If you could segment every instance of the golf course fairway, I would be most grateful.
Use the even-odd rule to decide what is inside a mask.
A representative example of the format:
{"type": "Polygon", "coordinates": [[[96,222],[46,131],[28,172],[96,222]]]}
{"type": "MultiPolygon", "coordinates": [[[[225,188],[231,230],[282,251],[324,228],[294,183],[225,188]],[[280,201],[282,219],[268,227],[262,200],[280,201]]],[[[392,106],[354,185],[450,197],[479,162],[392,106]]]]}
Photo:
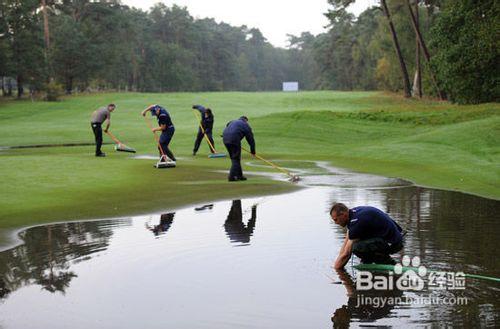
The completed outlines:
{"type": "MultiPolygon", "coordinates": [[[[212,108],[215,116],[214,136],[217,152],[226,151],[219,137],[226,123],[243,115],[248,116],[256,139],[257,153],[271,160],[317,160],[328,161],[335,166],[357,171],[407,179],[419,185],[459,191],[496,199],[500,199],[500,106],[496,104],[461,106],[429,100],[405,99],[395,95],[373,92],[342,92],[322,91],[293,93],[271,92],[251,93],[237,92],[145,94],[141,93],[119,93],[85,94],[67,97],[58,102],[0,100],[0,171],[2,175],[2,187],[0,191],[0,230],[56,221],[112,217],[145,213],[195,203],[242,196],[280,193],[297,189],[297,185],[250,174],[247,182],[227,182],[227,171],[230,165],[230,158],[208,159],[209,146],[203,143],[196,157],[191,155],[198,124],[193,115],[192,104],[200,104],[212,108]],[[8,149],[13,146],[77,143],[93,143],[93,137],[89,120],[93,110],[114,102],[118,107],[113,111],[110,131],[123,142],[137,150],[137,155],[157,155],[156,143],[139,112],[154,102],[169,109],[176,131],[170,147],[178,159],[177,168],[160,170],[153,168],[155,159],[132,159],[133,154],[114,151],[113,144],[104,145],[105,158],[95,158],[93,146],[8,149]]],[[[243,153],[243,170],[276,172],[270,167],[250,167],[244,164],[251,157],[243,153]]],[[[113,143],[106,135],[103,141],[113,143]]]]}

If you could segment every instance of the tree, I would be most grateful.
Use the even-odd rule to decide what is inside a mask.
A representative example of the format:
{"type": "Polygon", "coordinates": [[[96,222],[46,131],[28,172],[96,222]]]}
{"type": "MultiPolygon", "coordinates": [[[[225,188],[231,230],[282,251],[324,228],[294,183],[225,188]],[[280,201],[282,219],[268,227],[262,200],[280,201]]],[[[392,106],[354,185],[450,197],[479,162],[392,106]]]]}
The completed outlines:
{"type": "Polygon", "coordinates": [[[387,5],[386,0],[380,0],[381,6],[384,13],[387,19],[391,33],[392,38],[393,42],[397,55],[402,75],[403,81],[404,91],[405,97],[411,97],[411,89],[410,85],[408,72],[406,66],[401,50],[397,35],[391,16],[391,14],[387,5]]]}
{"type": "MultiPolygon", "coordinates": [[[[417,58],[418,66],[416,67],[420,68],[420,48],[422,49],[425,59],[429,64],[431,60],[430,55],[420,29],[418,19],[418,1],[416,1],[416,14],[414,14],[410,4],[409,0],[406,0],[406,2],[410,17],[413,29],[414,29],[417,41],[417,49],[416,51],[418,56],[417,58]]],[[[435,75],[431,67],[430,71],[430,75],[440,98],[442,100],[446,99],[446,95],[439,87],[436,81],[435,75]]],[[[418,81],[420,80],[419,76],[417,80],[418,81]]],[[[420,87],[421,85],[421,81],[420,82],[420,87]]],[[[421,87],[420,88],[421,93],[421,87]]]]}
{"type": "MultiPolygon", "coordinates": [[[[391,36],[392,41],[394,49],[396,53],[402,77],[404,91],[405,97],[411,97],[411,91],[408,73],[407,68],[401,49],[398,37],[393,21],[391,13],[387,5],[386,0],[380,0],[380,8],[384,14],[386,18],[391,36]]],[[[334,8],[328,12],[327,16],[331,22],[333,26],[346,15],[346,8],[356,1],[354,0],[328,0],[328,3],[334,8]]]]}
{"type": "Polygon", "coordinates": [[[16,77],[17,83],[17,97],[21,98],[24,92],[24,84],[28,83],[32,85],[39,84],[45,74],[43,62],[43,38],[39,26],[39,18],[37,11],[40,3],[36,0],[6,0],[2,7],[3,24],[6,29],[4,37],[7,43],[9,50],[10,59],[8,59],[10,70],[16,77]]]}
{"type": "Polygon", "coordinates": [[[6,87],[6,76],[12,74],[11,68],[12,64],[9,62],[12,58],[12,54],[10,52],[9,41],[8,36],[9,36],[8,32],[7,13],[6,3],[1,1],[0,6],[0,72],[2,95],[7,97],[8,91],[6,87]]]}
{"type": "Polygon", "coordinates": [[[452,101],[459,103],[474,103],[498,101],[500,97],[500,88],[498,66],[500,44],[498,40],[498,18],[500,14],[500,5],[498,1],[490,0],[473,1],[468,0],[450,2],[438,16],[431,32],[430,46],[434,51],[435,55],[432,59],[432,64],[436,71],[438,81],[445,89],[452,101]]]}
{"type": "Polygon", "coordinates": [[[317,63],[314,59],[314,47],[316,39],[310,32],[304,32],[299,36],[289,35],[289,50],[287,51],[289,58],[285,61],[289,66],[286,70],[289,75],[286,80],[294,81],[298,81],[301,89],[311,90],[316,88],[318,84],[318,77],[320,74],[317,63]]]}
{"type": "MultiPolygon", "coordinates": [[[[418,35],[415,36],[416,41],[415,62],[416,60],[415,67],[416,65],[414,83],[412,91],[413,95],[417,95],[421,99],[423,95],[422,90],[422,73],[420,55],[421,55],[420,50],[420,44],[418,38],[418,35]]],[[[416,29],[420,30],[419,9],[419,0],[415,0],[414,4],[415,8],[415,21],[416,29]]]]}
{"type": "Polygon", "coordinates": [[[92,63],[97,53],[89,40],[80,29],[80,24],[67,15],[60,15],[54,19],[53,42],[54,47],[51,58],[56,75],[65,85],[65,89],[68,94],[72,93],[75,80],[78,79],[82,80],[86,78],[92,69],[92,63]]]}

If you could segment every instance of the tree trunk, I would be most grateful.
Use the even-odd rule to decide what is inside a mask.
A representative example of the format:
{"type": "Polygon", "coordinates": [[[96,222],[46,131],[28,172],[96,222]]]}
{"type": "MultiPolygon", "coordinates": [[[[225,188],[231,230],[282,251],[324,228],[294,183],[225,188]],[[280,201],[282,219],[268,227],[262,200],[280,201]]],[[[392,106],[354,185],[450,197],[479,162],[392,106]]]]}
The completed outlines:
{"type": "Polygon", "coordinates": [[[46,0],[42,0],[42,8],[44,27],[44,31],[45,51],[44,53],[45,57],[45,61],[47,72],[47,82],[51,81],[50,55],[50,41],[49,24],[47,11],[46,4],[46,0]]]}
{"type": "Polygon", "coordinates": [[[49,28],[49,24],[46,6],[46,0],[41,0],[42,4],[42,8],[44,27],[44,38],[46,50],[47,53],[50,47],[49,28]]]}
{"type": "Polygon", "coordinates": [[[7,92],[6,96],[12,96],[12,83],[11,78],[7,78],[7,92]]]}
{"type": "MultiPolygon", "coordinates": [[[[421,57],[419,44],[418,37],[415,38],[416,42],[416,69],[413,90],[413,96],[418,95],[419,98],[422,98],[423,93],[422,92],[422,77],[421,62],[420,57],[421,57]]],[[[416,22],[418,27],[420,26],[419,17],[419,10],[418,3],[419,5],[419,0],[415,0],[415,12],[416,22]]]]}
{"type": "Polygon", "coordinates": [[[132,91],[137,91],[138,81],[138,72],[139,70],[137,60],[133,48],[131,53],[132,71],[131,80],[129,83],[129,89],[132,91]]]}
{"type": "Polygon", "coordinates": [[[71,93],[72,95],[73,83],[73,78],[72,76],[68,76],[66,80],[66,94],[70,95],[71,93]]]}
{"type": "Polygon", "coordinates": [[[410,84],[409,77],[406,65],[403,58],[400,47],[396,32],[391,18],[390,13],[385,0],[381,0],[382,8],[385,15],[388,21],[392,37],[393,43],[399,62],[401,71],[403,76],[404,92],[407,98],[411,97],[411,89],[410,84]]]}
{"type": "MultiPolygon", "coordinates": [[[[418,42],[423,53],[427,63],[430,64],[430,55],[420,31],[419,26],[417,19],[414,14],[410,4],[409,0],[406,0],[407,6],[410,14],[412,25],[414,29],[418,42]]],[[[445,92],[439,88],[435,75],[430,65],[428,65],[431,78],[441,100],[445,100],[446,96],[445,92]]]]}
{"type": "Polygon", "coordinates": [[[2,76],[1,79],[1,84],[2,96],[4,97],[6,96],[5,83],[5,77],[2,76]]]}
{"type": "Polygon", "coordinates": [[[20,99],[24,93],[23,84],[23,79],[21,75],[18,75],[17,78],[17,98],[20,99]]]}

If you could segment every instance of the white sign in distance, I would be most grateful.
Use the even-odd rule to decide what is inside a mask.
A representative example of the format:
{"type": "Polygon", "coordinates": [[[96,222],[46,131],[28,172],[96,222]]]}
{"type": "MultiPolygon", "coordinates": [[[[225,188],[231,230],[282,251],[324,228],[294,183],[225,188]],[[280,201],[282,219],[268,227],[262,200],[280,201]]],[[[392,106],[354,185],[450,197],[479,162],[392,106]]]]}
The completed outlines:
{"type": "Polygon", "coordinates": [[[299,83],[297,82],[283,82],[283,91],[289,92],[298,91],[299,89],[299,83]]]}

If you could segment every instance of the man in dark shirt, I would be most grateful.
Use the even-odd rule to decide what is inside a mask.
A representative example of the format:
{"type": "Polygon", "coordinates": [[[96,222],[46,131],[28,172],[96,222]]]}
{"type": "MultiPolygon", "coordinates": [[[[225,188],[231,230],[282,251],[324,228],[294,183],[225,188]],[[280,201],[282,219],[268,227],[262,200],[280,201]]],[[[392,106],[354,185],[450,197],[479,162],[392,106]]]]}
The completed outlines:
{"type": "Polygon", "coordinates": [[[193,150],[193,156],[196,154],[200,146],[202,140],[205,134],[210,142],[209,146],[211,153],[215,153],[214,147],[215,147],[214,141],[213,139],[212,132],[214,121],[214,117],[212,112],[210,108],[206,108],[200,105],[193,105],[192,108],[199,111],[201,115],[200,127],[199,127],[193,150]]]}
{"type": "Polygon", "coordinates": [[[171,151],[168,146],[174,134],[175,129],[170,116],[167,110],[160,106],[155,104],[150,106],[141,112],[144,117],[149,110],[152,116],[156,116],[158,123],[158,127],[152,129],[153,132],[160,131],[161,133],[159,141],[159,149],[160,153],[161,161],[166,161],[163,156],[164,154],[173,161],[176,161],[174,154],[171,151]]]}
{"type": "Polygon", "coordinates": [[[246,180],[247,178],[243,176],[241,164],[241,140],[245,138],[250,146],[252,155],[255,155],[255,143],[252,130],[248,123],[248,119],[245,115],[238,119],[229,122],[223,132],[223,141],[228,151],[232,164],[227,181],[233,181],[246,180]]]}
{"type": "Polygon", "coordinates": [[[330,215],[333,221],[337,224],[348,229],[344,242],[334,266],[337,270],[343,268],[350,258],[352,253],[359,257],[363,263],[395,264],[394,260],[389,255],[401,250],[403,246],[403,240],[402,229],[389,215],[374,207],[364,206],[357,207],[350,209],[342,203],[335,203],[330,210],[330,215]]]}
{"type": "Polygon", "coordinates": [[[111,114],[116,108],[115,104],[110,104],[106,107],[102,107],[96,110],[92,114],[91,121],[91,125],[95,138],[96,147],[95,156],[98,157],[103,157],[106,155],[101,151],[102,141],[103,143],[102,134],[102,125],[106,120],[106,127],[103,132],[107,132],[110,126],[110,122],[111,114]]]}

